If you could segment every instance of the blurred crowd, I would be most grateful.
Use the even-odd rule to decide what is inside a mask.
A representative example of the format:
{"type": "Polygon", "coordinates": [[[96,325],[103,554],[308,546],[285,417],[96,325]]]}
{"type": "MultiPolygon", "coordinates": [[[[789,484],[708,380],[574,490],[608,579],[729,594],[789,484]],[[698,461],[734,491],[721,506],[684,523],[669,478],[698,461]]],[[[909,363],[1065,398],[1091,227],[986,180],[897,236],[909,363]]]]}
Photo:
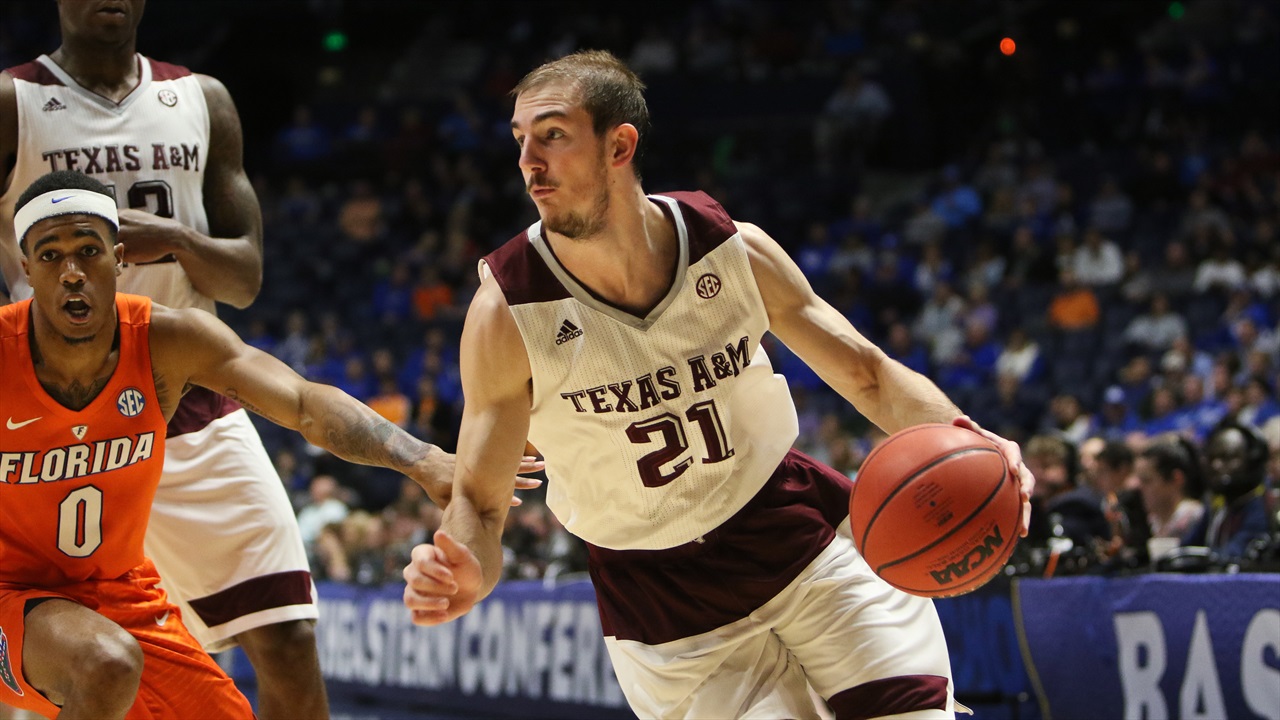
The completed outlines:
{"type": "MultiPolygon", "coordinates": [[[[785,246],[819,292],[895,359],[930,376],[981,425],[1020,442],[1040,481],[1036,527],[1011,568],[1039,573],[1146,567],[1162,536],[1210,546],[1231,532],[1236,502],[1265,507],[1262,536],[1274,535],[1280,440],[1280,237],[1280,98],[1273,75],[1280,62],[1280,11],[1261,0],[1164,3],[1022,4],[997,2],[696,0],[660,13],[632,10],[550,13],[515,4],[501,5],[510,22],[487,22],[493,3],[459,3],[448,20],[429,17],[377,87],[315,87],[278,126],[256,132],[247,160],[264,210],[266,259],[263,293],[248,311],[223,314],[247,339],[314,380],[335,384],[418,436],[452,449],[463,402],[456,363],[459,328],[477,281],[476,261],[535,219],[517,168],[506,93],[536,63],[581,47],[606,47],[629,61],[646,81],[656,130],[643,169],[649,191],[703,188],[738,218],[760,224],[785,246]],[[1261,432],[1247,457],[1262,470],[1250,489],[1214,482],[1205,443],[1224,420],[1261,432]],[[990,20],[998,17],[1020,49],[1003,57],[990,20]]],[[[410,548],[438,527],[440,512],[408,480],[337,462],[264,422],[259,426],[295,502],[317,578],[371,584],[397,580],[410,548]]],[[[801,418],[799,448],[851,476],[882,435],[778,342],[769,342],[770,356],[790,382],[801,418]]],[[[533,491],[510,515],[506,535],[508,577],[556,578],[584,571],[584,552],[533,491]]],[[[1217,543],[1215,557],[1260,558],[1266,550],[1252,539],[1217,543]]],[[[252,90],[232,85],[248,127],[252,90]]]]}

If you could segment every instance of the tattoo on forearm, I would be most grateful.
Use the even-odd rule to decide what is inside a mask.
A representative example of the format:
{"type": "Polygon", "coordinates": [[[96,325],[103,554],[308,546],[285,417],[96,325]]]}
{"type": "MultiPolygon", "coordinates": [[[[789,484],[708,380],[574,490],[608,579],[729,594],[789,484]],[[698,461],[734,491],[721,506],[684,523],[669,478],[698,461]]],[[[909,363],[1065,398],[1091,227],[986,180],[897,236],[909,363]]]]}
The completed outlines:
{"type": "Polygon", "coordinates": [[[330,450],[353,461],[392,468],[402,469],[410,467],[425,457],[432,447],[415,439],[396,425],[370,411],[363,411],[350,405],[333,408],[324,414],[323,434],[330,450]]]}
{"type": "Polygon", "coordinates": [[[222,393],[224,396],[238,403],[246,409],[276,424],[283,424],[281,421],[245,399],[235,387],[225,389],[222,393]]]}

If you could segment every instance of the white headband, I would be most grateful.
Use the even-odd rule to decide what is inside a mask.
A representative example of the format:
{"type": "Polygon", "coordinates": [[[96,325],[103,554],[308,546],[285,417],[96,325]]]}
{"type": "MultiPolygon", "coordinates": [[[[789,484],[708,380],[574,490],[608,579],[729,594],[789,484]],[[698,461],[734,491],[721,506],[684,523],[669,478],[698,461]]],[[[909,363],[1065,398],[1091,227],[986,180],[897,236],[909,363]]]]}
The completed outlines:
{"type": "Polygon", "coordinates": [[[32,226],[42,220],[52,217],[73,214],[87,214],[102,217],[118,230],[119,222],[115,200],[109,196],[93,191],[81,189],[64,189],[45,193],[34,198],[20,209],[14,216],[15,238],[21,243],[32,226]]]}

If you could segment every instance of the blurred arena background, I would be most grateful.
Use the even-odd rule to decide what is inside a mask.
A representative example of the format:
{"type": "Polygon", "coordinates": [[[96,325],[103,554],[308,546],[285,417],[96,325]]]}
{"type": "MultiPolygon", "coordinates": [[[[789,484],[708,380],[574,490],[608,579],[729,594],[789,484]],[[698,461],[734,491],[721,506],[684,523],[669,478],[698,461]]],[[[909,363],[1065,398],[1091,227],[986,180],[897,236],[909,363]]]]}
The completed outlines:
{"type": "MultiPolygon", "coordinates": [[[[634,3],[365,0],[150,0],[140,29],[139,52],[221,78],[237,101],[246,140],[246,161],[265,215],[266,278],[251,309],[221,313],[243,336],[313,379],[336,384],[421,437],[451,449],[462,403],[455,353],[479,258],[534,220],[516,165],[507,92],[529,68],[575,49],[604,47],[627,59],[648,84],[654,127],[644,171],[648,190],[704,188],[740,219],[763,225],[788,249],[820,292],[893,356],[930,376],[982,425],[1043,451],[1037,461],[1103,500],[1106,525],[1082,535],[1049,512],[997,581],[970,597],[938,602],[952,647],[959,698],[985,718],[1082,717],[1280,717],[1280,537],[1274,525],[1280,450],[1280,241],[1280,5],[1266,0],[1113,1],[991,0],[704,0],[634,3]],[[1260,429],[1270,445],[1267,479],[1273,538],[1234,557],[1189,554],[1158,567],[1111,498],[1137,493],[1132,455],[1166,432],[1198,441],[1227,414],[1260,429]],[[1071,675],[1093,666],[1095,697],[1063,698],[1071,675]],[[1070,646],[1068,636],[1087,637],[1101,655],[1070,646]]],[[[399,600],[399,573],[413,544],[429,537],[440,516],[414,483],[336,461],[272,424],[259,427],[295,502],[324,604],[318,635],[337,717],[627,717],[601,647],[582,550],[535,497],[511,515],[505,593],[451,630],[412,631],[399,600]]],[[[770,354],[790,382],[801,417],[799,448],[852,475],[881,435],[776,342],[770,354]]],[[[0,67],[14,65],[58,47],[54,2],[0,2],[0,67]]],[[[233,655],[223,659],[248,683],[247,663],[233,655]]]]}

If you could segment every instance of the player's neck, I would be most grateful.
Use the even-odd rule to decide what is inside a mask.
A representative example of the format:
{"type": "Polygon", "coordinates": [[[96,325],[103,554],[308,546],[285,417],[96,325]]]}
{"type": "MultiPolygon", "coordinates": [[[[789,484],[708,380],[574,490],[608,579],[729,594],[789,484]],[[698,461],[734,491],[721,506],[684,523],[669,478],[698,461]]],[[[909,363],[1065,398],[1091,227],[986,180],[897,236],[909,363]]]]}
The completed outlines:
{"type": "Polygon", "coordinates": [[[65,38],[63,44],[49,57],[86,89],[115,101],[122,99],[138,84],[140,71],[136,57],[135,42],[131,40],[123,45],[108,47],[65,38]]]}
{"type": "Polygon", "coordinates": [[[611,200],[608,218],[602,231],[589,239],[574,240],[548,232],[548,240],[557,257],[567,270],[593,292],[616,306],[635,312],[645,312],[656,304],[669,290],[679,250],[675,227],[659,207],[648,199],[638,184],[633,191],[611,200]]]}
{"type": "Polygon", "coordinates": [[[111,319],[90,339],[71,343],[37,311],[33,308],[31,320],[30,347],[33,368],[42,385],[88,384],[104,376],[110,377],[118,361],[119,331],[118,319],[113,306],[111,319]]]}

